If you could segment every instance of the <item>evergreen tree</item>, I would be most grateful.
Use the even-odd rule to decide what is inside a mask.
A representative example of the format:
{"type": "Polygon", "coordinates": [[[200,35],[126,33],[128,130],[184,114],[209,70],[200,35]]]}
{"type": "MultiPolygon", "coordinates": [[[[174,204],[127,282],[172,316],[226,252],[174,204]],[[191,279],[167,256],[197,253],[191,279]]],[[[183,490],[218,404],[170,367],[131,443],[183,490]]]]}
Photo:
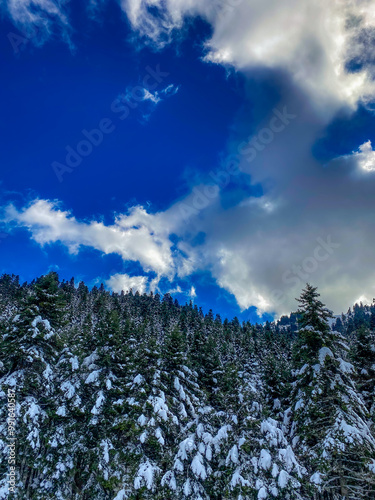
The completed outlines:
{"type": "Polygon", "coordinates": [[[308,285],[301,295],[299,311],[264,325],[225,320],[192,304],[181,305],[168,294],[161,300],[158,294],[110,293],[102,286],[90,290],[81,282],[76,289],[74,280],[60,282],[55,272],[20,286],[18,276],[3,275],[0,283],[0,500],[11,498],[31,500],[181,500],[259,500],[271,498],[283,500],[359,500],[374,498],[375,450],[373,413],[374,389],[374,331],[371,324],[375,306],[358,305],[341,317],[342,334],[329,328],[330,313],[319,299],[317,289],[308,285]],[[16,492],[10,496],[7,488],[7,388],[16,388],[16,492]]]}
{"type": "Polygon", "coordinates": [[[357,332],[357,335],[352,347],[351,353],[351,357],[357,370],[357,385],[375,426],[375,335],[368,329],[364,326],[361,326],[357,332]]]}
{"type": "Polygon", "coordinates": [[[353,381],[354,367],[343,359],[348,349],[340,333],[331,331],[327,319],[332,316],[319,299],[317,289],[308,284],[299,299],[301,316],[300,323],[299,338],[294,347],[294,377],[291,414],[292,418],[291,433],[296,451],[306,456],[312,482],[324,496],[328,494],[333,498],[367,499],[372,489],[371,459],[375,450],[375,441],[368,426],[366,409],[353,381]]]}
{"type": "MultiPolygon", "coordinates": [[[[24,490],[27,497],[33,498],[38,490],[42,492],[49,483],[54,453],[50,439],[56,423],[54,416],[56,409],[54,368],[58,359],[58,353],[62,346],[60,336],[53,327],[59,325],[63,314],[61,306],[57,275],[49,275],[39,279],[27,297],[20,304],[19,312],[3,325],[3,333],[0,344],[1,359],[4,359],[0,384],[2,392],[6,394],[9,388],[16,390],[18,425],[18,435],[17,466],[18,478],[23,484],[14,496],[18,498],[24,498],[24,490]]],[[[6,407],[2,407],[3,413],[6,407]]]]}

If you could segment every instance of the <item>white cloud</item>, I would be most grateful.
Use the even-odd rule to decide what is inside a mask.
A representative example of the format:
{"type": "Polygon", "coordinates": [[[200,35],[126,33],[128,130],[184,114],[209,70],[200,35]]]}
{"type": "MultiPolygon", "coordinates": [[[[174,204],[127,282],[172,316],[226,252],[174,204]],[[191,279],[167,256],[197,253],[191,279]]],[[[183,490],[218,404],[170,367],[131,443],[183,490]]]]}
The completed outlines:
{"type": "Polygon", "coordinates": [[[336,159],[333,163],[337,162],[342,165],[346,163],[352,171],[353,177],[357,176],[362,176],[367,177],[369,180],[371,175],[375,170],[375,152],[372,147],[370,139],[359,146],[357,150],[352,151],[350,154],[341,156],[336,159]]]}
{"type": "Polygon", "coordinates": [[[122,6],[134,28],[143,36],[162,46],[170,40],[173,32],[181,28],[186,17],[200,15],[212,25],[213,33],[207,44],[206,61],[232,65],[243,72],[255,67],[264,67],[284,70],[292,77],[295,83],[308,93],[322,114],[329,115],[341,106],[355,107],[359,100],[366,101],[374,98],[375,84],[372,79],[374,60],[364,55],[364,47],[371,47],[372,31],[375,26],[375,4],[373,0],[344,0],[328,2],[324,0],[289,0],[282,2],[278,0],[191,0],[187,1],[177,0],[145,0],[123,0],[122,6]],[[362,63],[360,71],[349,73],[346,68],[352,58],[362,63]],[[159,9],[157,15],[150,7],[159,9]]]}
{"type": "Polygon", "coordinates": [[[170,84],[159,92],[162,94],[167,95],[174,95],[179,91],[180,87],[176,85],[172,84],[170,84]]]}
{"type": "Polygon", "coordinates": [[[148,280],[146,276],[130,276],[126,274],[113,274],[106,282],[107,286],[115,292],[119,293],[122,291],[128,292],[131,288],[134,292],[138,291],[141,295],[142,294],[148,291],[148,280]]]}
{"type": "Polygon", "coordinates": [[[177,294],[182,294],[192,299],[196,297],[197,296],[195,287],[193,286],[190,287],[190,289],[182,289],[180,285],[175,286],[177,287],[167,290],[167,293],[172,294],[170,295],[177,294]]]}
{"type": "Polygon", "coordinates": [[[42,43],[58,28],[62,34],[63,38],[69,43],[70,25],[65,5],[69,3],[69,0],[61,0],[57,2],[50,0],[4,0],[0,4],[0,8],[7,13],[17,27],[24,32],[27,37],[31,38],[35,44],[42,43]]]}
{"type": "MultiPolygon", "coordinates": [[[[366,163],[371,152],[368,145],[346,158],[338,159],[324,167],[311,158],[308,136],[288,129],[280,142],[265,149],[252,166],[251,173],[255,172],[257,180],[263,181],[271,176],[266,195],[259,198],[249,198],[226,211],[216,205],[213,211],[208,207],[192,220],[197,232],[202,231],[206,232],[206,242],[201,249],[205,267],[210,270],[217,283],[235,296],[240,307],[244,309],[254,305],[261,311],[275,311],[279,314],[287,313],[296,308],[295,299],[307,281],[318,285],[324,299],[335,312],[339,313],[346,309],[360,296],[375,294],[375,257],[371,249],[375,246],[373,225],[375,177],[355,174],[366,163]],[[270,203],[274,204],[272,210],[267,209],[270,203]]],[[[296,126],[303,130],[303,117],[296,126]]]]}
{"type": "MultiPolygon", "coordinates": [[[[329,119],[336,110],[343,106],[354,108],[359,101],[367,102],[374,99],[375,91],[375,53],[373,46],[375,23],[375,0],[338,0],[334,1],[318,0],[287,0],[282,2],[275,0],[121,0],[120,3],[134,30],[157,46],[162,47],[171,42],[174,33],[178,33],[187,18],[197,16],[206,20],[212,27],[212,35],[207,42],[205,61],[234,66],[238,70],[245,72],[253,68],[262,67],[281,70],[289,74],[295,83],[309,95],[315,107],[329,119]],[[356,72],[349,72],[347,66],[353,59],[360,65],[356,72]]],[[[17,25],[33,32],[37,28],[47,34],[53,32],[55,24],[66,34],[70,30],[67,10],[68,0],[57,2],[49,0],[6,0],[2,5],[17,25]]],[[[89,0],[87,4],[90,11],[96,5],[96,15],[100,15],[97,1],[89,0]]],[[[159,95],[148,93],[144,97],[158,102],[160,91],[159,95]]]]}
{"type": "Polygon", "coordinates": [[[166,293],[173,294],[179,294],[183,293],[183,292],[180,286],[178,284],[175,288],[168,290],[168,292],[166,293]]]}
{"type": "MultiPolygon", "coordinates": [[[[175,278],[183,278],[195,271],[193,250],[187,253],[189,246],[182,243],[177,250],[172,250],[173,244],[169,238],[170,234],[175,233],[181,225],[180,217],[174,206],[168,211],[153,214],[147,213],[143,207],[137,206],[131,208],[127,214],[119,214],[112,225],[106,225],[102,222],[94,221],[78,221],[70,212],[59,209],[59,203],[46,200],[37,199],[21,210],[17,210],[13,205],[7,205],[3,219],[10,227],[14,225],[27,228],[30,232],[33,239],[42,246],[59,242],[66,246],[72,254],[77,254],[82,247],[90,247],[106,254],[114,253],[120,255],[124,261],[138,261],[145,272],[157,275],[152,278],[148,276],[131,276],[127,274],[115,273],[105,283],[115,292],[132,289],[141,293],[158,290],[161,277],[173,282],[175,278]]],[[[187,292],[182,290],[181,286],[177,284],[169,293],[182,293],[192,297],[196,296],[194,286],[187,292]]]]}
{"type": "MultiPolygon", "coordinates": [[[[106,254],[117,253],[126,261],[139,261],[145,272],[157,274],[152,283],[142,276],[115,275],[109,280],[114,287],[127,287],[132,282],[144,290],[154,289],[162,276],[171,280],[188,276],[199,270],[209,271],[219,285],[234,295],[241,308],[256,306],[260,310],[287,313],[296,308],[295,298],[307,280],[319,286],[322,298],[337,314],[351,305],[357,298],[375,296],[375,234],[373,227],[375,178],[370,171],[374,170],[374,153],[370,140],[359,146],[358,150],[323,167],[312,157],[310,151],[327,122],[340,107],[354,108],[358,102],[374,98],[374,55],[370,50],[365,50],[375,28],[375,2],[371,0],[340,0],[334,1],[280,0],[165,0],[123,0],[122,5],[134,28],[160,46],[170,41],[174,31],[182,27],[185,17],[199,15],[212,24],[212,35],[207,45],[206,61],[232,66],[246,75],[254,68],[263,67],[284,73],[302,93],[291,92],[289,111],[297,116],[251,163],[242,155],[238,154],[240,170],[251,175],[251,183],[262,183],[265,193],[261,198],[247,198],[225,210],[222,201],[233,186],[229,186],[216,195],[197,200],[197,191],[207,188],[204,184],[165,211],[152,214],[142,207],[134,207],[126,214],[119,214],[111,226],[95,221],[79,221],[70,213],[60,209],[57,204],[46,200],[38,200],[22,210],[8,208],[8,219],[28,229],[35,241],[42,245],[60,242],[77,253],[82,245],[91,247],[106,254]],[[346,68],[353,57],[362,67],[355,73],[349,73],[346,68]],[[206,234],[204,242],[198,246],[192,242],[198,233],[206,234]],[[185,218],[181,203],[193,208],[189,218],[185,218]],[[169,238],[172,233],[180,237],[175,247],[169,238]],[[307,107],[303,95],[308,95],[312,108],[307,107]],[[161,7],[157,16],[149,7],[161,7]]],[[[177,88],[166,87],[163,91],[144,96],[153,105],[164,96],[172,94],[177,88]]],[[[244,136],[238,121],[232,146],[236,150],[239,136],[244,136]]],[[[35,22],[21,11],[13,15],[19,22],[35,22]]],[[[22,2],[29,10],[31,2],[22,2]]]]}
{"type": "MultiPolygon", "coordinates": [[[[274,176],[279,175],[279,181],[265,196],[249,199],[225,210],[220,204],[220,196],[211,200],[185,222],[180,209],[181,200],[165,211],[152,214],[141,207],[134,207],[126,214],[119,214],[111,226],[96,221],[80,222],[69,212],[61,210],[56,203],[45,200],[37,200],[20,211],[8,206],[7,219],[27,228],[35,241],[42,245],[61,242],[73,252],[78,252],[81,246],[89,246],[106,254],[118,253],[124,261],[139,261],[144,271],[156,274],[152,282],[145,276],[131,277],[119,274],[112,276],[107,283],[114,290],[131,288],[146,291],[157,289],[161,277],[173,281],[180,280],[176,292],[183,288],[181,280],[201,270],[210,272],[219,286],[233,294],[242,310],[254,305],[261,311],[276,312],[279,316],[296,308],[295,299],[307,281],[317,285],[329,307],[337,313],[347,309],[360,296],[375,296],[375,257],[371,249],[375,247],[375,234],[371,229],[373,225],[375,178],[366,175],[353,177],[361,157],[356,153],[323,167],[306,154],[309,134],[296,137],[295,131],[287,128],[280,144],[275,143],[262,152],[259,162],[271,165],[282,157],[288,168],[275,169],[274,176]],[[194,241],[196,235],[203,232],[206,236],[202,244],[197,245],[194,241]],[[178,235],[180,241],[174,247],[169,237],[172,233],[178,235]],[[269,211],[269,202],[273,202],[274,208],[269,211]]],[[[193,203],[193,195],[189,195],[183,200],[187,206],[193,203]]],[[[194,297],[196,293],[192,286],[189,296],[194,297]]]]}
{"type": "Polygon", "coordinates": [[[144,91],[144,95],[143,99],[144,101],[149,100],[155,104],[156,104],[161,100],[159,96],[158,98],[157,92],[153,93],[149,92],[147,89],[143,89],[144,91]]]}
{"type": "Polygon", "coordinates": [[[144,92],[143,100],[146,101],[148,100],[156,104],[163,100],[169,96],[176,95],[179,90],[179,86],[173,84],[169,84],[168,86],[163,89],[159,91],[150,92],[150,91],[144,88],[143,90],[144,92]]]}
{"type": "Polygon", "coordinates": [[[113,225],[107,226],[98,221],[82,222],[78,221],[69,212],[60,210],[56,203],[46,200],[36,200],[31,205],[19,212],[13,207],[9,207],[7,213],[7,219],[15,221],[20,225],[26,227],[31,231],[32,238],[41,245],[49,244],[59,241],[68,247],[71,253],[78,253],[80,246],[88,246],[96,249],[106,254],[117,253],[125,260],[138,261],[146,271],[152,271],[161,276],[172,277],[176,271],[171,249],[172,244],[168,238],[169,230],[167,216],[162,219],[159,214],[154,215],[148,214],[141,206],[133,207],[128,214],[123,214],[117,217],[113,225]]]}
{"type": "Polygon", "coordinates": [[[358,299],[353,302],[356,304],[361,304],[359,303],[370,305],[374,302],[369,298],[363,295],[358,298],[358,299]]]}
{"type": "Polygon", "coordinates": [[[375,171],[375,152],[372,148],[371,141],[369,140],[360,146],[358,151],[353,153],[354,158],[357,160],[359,167],[363,170],[368,172],[371,171],[375,171]]]}
{"type": "Polygon", "coordinates": [[[128,88],[125,93],[119,95],[116,100],[119,103],[127,104],[132,107],[133,105],[131,104],[134,100],[138,103],[142,103],[144,108],[142,111],[142,116],[145,121],[148,121],[152,113],[156,108],[159,103],[176,94],[179,90],[179,86],[170,83],[168,86],[158,91],[151,91],[143,87],[137,86],[128,88]]]}

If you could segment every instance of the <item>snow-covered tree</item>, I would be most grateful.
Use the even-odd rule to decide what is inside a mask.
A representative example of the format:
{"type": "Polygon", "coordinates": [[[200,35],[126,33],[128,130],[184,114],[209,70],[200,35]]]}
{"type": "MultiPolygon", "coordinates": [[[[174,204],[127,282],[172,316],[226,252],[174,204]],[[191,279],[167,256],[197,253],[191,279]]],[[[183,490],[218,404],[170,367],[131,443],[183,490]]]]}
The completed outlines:
{"type": "Polygon", "coordinates": [[[364,326],[360,326],[351,350],[351,357],[357,370],[357,375],[356,380],[358,389],[361,394],[375,426],[375,332],[373,332],[364,326]]]}
{"type": "Polygon", "coordinates": [[[60,283],[56,273],[51,273],[21,287],[17,277],[3,276],[0,284],[0,500],[8,499],[7,480],[7,389],[15,387],[16,397],[16,500],[90,500],[256,500],[269,499],[360,500],[373,498],[375,468],[373,410],[373,342],[372,317],[375,307],[358,305],[341,317],[342,335],[329,328],[330,313],[320,300],[316,288],[308,285],[301,295],[299,312],[264,325],[240,324],[237,318],[223,321],[211,311],[206,314],[192,303],[180,305],[168,294],[161,300],[158,294],[110,293],[102,286],[90,290],[81,282],[77,288],[73,280],[60,283]]]}
{"type": "Polygon", "coordinates": [[[355,374],[354,367],[346,359],[348,348],[339,332],[331,332],[327,319],[332,315],[318,298],[317,288],[307,285],[299,300],[301,307],[299,311],[301,315],[299,337],[294,346],[294,361],[295,367],[291,410],[288,416],[291,420],[291,435],[296,452],[306,457],[308,468],[311,474],[311,481],[322,494],[330,494],[332,498],[364,499],[368,497],[373,488],[372,458],[375,451],[375,441],[368,424],[368,415],[361,396],[357,393],[353,379],[355,374]]]}
{"type": "MultiPolygon", "coordinates": [[[[55,426],[54,412],[56,403],[55,398],[56,391],[54,370],[62,342],[56,328],[60,326],[63,313],[58,286],[58,277],[52,273],[38,279],[30,294],[26,295],[20,305],[19,312],[3,324],[0,348],[2,363],[0,382],[1,395],[4,399],[9,388],[15,390],[17,423],[17,472],[20,486],[15,498],[24,498],[24,492],[26,487],[26,495],[34,495],[37,490],[42,491],[50,480],[51,464],[54,460],[49,439],[55,426]]],[[[2,405],[1,410],[4,416],[6,407],[2,405]]],[[[3,446],[2,455],[6,454],[6,450],[3,446]]],[[[6,425],[1,430],[6,433],[6,425]]]]}

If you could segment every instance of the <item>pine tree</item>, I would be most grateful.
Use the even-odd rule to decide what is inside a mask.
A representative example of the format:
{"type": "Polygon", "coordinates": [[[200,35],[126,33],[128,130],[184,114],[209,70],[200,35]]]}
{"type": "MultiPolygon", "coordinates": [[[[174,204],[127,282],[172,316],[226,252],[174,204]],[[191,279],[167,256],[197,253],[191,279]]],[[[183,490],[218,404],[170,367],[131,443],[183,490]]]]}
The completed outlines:
{"type": "Polygon", "coordinates": [[[58,287],[58,278],[53,273],[38,280],[31,291],[30,295],[25,298],[17,314],[6,324],[0,345],[1,358],[6,360],[2,377],[0,381],[1,389],[6,393],[8,388],[16,388],[18,423],[17,439],[19,444],[17,456],[17,469],[20,479],[24,485],[16,494],[16,498],[24,498],[24,487],[26,490],[26,496],[33,496],[37,490],[42,491],[50,478],[54,453],[50,440],[55,424],[56,399],[55,374],[54,369],[58,359],[58,353],[61,348],[61,339],[54,327],[60,325],[63,314],[58,287]]]}
{"type": "Polygon", "coordinates": [[[164,341],[163,360],[161,378],[165,392],[167,405],[172,415],[173,425],[169,425],[168,454],[170,458],[167,470],[163,470],[161,484],[164,488],[161,498],[174,498],[193,497],[209,498],[205,486],[205,479],[211,474],[210,457],[208,450],[208,459],[202,448],[206,449],[203,438],[208,428],[202,414],[202,410],[206,405],[206,398],[198,383],[198,373],[193,370],[192,363],[187,354],[187,339],[178,327],[173,327],[167,334],[164,341]]]}
{"type": "Polygon", "coordinates": [[[44,319],[48,320],[53,327],[61,326],[63,320],[64,310],[64,303],[63,294],[59,287],[59,279],[57,273],[53,272],[41,277],[37,280],[33,290],[33,294],[30,299],[31,303],[36,305],[40,314],[44,319]]]}
{"type": "Polygon", "coordinates": [[[353,345],[351,351],[351,357],[357,370],[357,385],[373,421],[373,425],[375,426],[375,336],[369,329],[364,326],[361,326],[358,331],[353,345]]]}
{"type": "Polygon", "coordinates": [[[371,474],[369,468],[375,448],[375,441],[368,426],[366,409],[353,381],[354,367],[344,359],[348,350],[341,335],[337,332],[331,332],[327,319],[332,316],[319,299],[317,289],[308,284],[303,291],[299,300],[301,317],[300,322],[299,338],[294,347],[294,383],[291,413],[292,420],[291,433],[296,451],[306,456],[312,482],[324,494],[329,493],[332,498],[367,498],[371,490],[371,474]]]}

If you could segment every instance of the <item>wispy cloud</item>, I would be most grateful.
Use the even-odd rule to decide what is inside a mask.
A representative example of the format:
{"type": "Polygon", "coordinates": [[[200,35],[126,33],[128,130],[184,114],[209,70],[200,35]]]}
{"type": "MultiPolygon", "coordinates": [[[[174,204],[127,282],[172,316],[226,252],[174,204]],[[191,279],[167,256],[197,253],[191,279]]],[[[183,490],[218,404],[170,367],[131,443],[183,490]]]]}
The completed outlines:
{"type": "Polygon", "coordinates": [[[157,104],[161,99],[162,98],[158,97],[157,92],[153,93],[149,91],[146,89],[144,89],[144,95],[142,100],[145,101],[149,100],[155,104],[157,104]]]}
{"type": "Polygon", "coordinates": [[[10,18],[18,29],[22,32],[22,37],[17,33],[12,33],[8,34],[8,38],[15,52],[18,52],[19,48],[30,42],[36,45],[42,44],[48,40],[53,34],[58,33],[61,38],[72,47],[71,37],[72,29],[70,23],[68,8],[69,0],[61,0],[57,1],[47,0],[4,0],[0,5],[0,10],[10,18]]]}
{"type": "Polygon", "coordinates": [[[166,99],[176,94],[179,90],[180,86],[173,84],[169,84],[169,85],[159,90],[153,90],[142,87],[136,87],[128,88],[125,93],[120,94],[117,98],[117,101],[123,104],[132,106],[135,100],[139,105],[144,103],[144,106],[139,106],[139,110],[144,122],[148,121],[150,117],[160,103],[166,99]]]}

